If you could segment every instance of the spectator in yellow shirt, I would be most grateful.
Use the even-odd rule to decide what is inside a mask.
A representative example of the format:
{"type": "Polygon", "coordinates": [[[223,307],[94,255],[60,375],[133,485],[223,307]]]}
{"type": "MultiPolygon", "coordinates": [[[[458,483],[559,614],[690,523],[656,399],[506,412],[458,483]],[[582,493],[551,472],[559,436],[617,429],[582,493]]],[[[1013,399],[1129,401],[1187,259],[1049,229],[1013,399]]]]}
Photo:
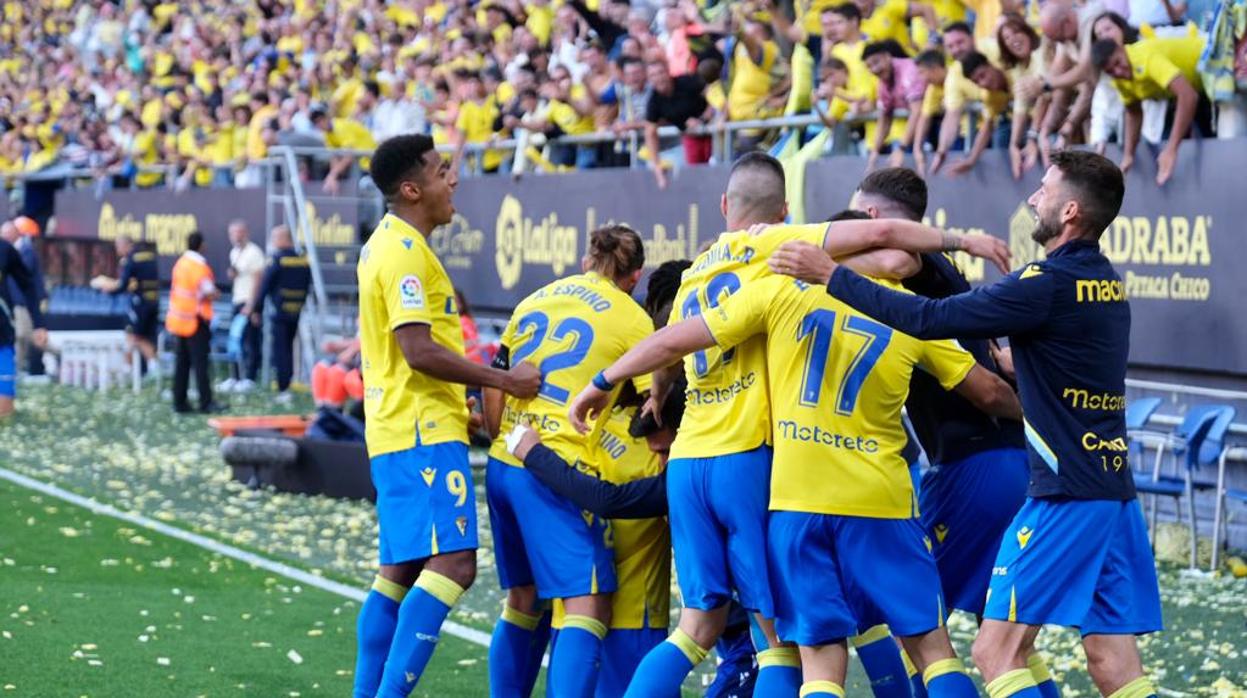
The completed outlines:
{"type": "MultiPolygon", "coordinates": [[[[377,144],[366,126],[355,119],[331,118],[323,106],[316,106],[311,112],[309,118],[313,126],[323,134],[326,146],[333,149],[341,149],[367,151],[375,150],[377,144]]],[[[335,196],[339,190],[339,180],[357,159],[363,167],[367,167],[367,157],[347,154],[332,158],[329,170],[321,186],[325,192],[335,196]]]]}
{"type": "MultiPolygon", "coordinates": [[[[495,138],[494,124],[498,114],[498,108],[495,101],[486,94],[486,90],[479,74],[464,71],[458,75],[462,101],[459,108],[455,124],[454,143],[456,147],[455,159],[461,163],[466,143],[483,144],[495,138]]],[[[487,173],[493,173],[498,171],[503,160],[501,151],[494,149],[478,151],[470,157],[470,168],[474,171],[478,170],[487,173]]]]}
{"type": "Polygon", "coordinates": [[[160,151],[158,134],[154,128],[143,129],[139,119],[131,113],[127,113],[122,117],[121,128],[128,141],[126,152],[127,159],[123,164],[123,173],[131,174],[135,186],[139,188],[148,188],[159,185],[163,178],[159,172],[146,171],[139,168],[158,164],[160,151]]]}
{"type": "Polygon", "coordinates": [[[1019,15],[1005,15],[997,32],[997,40],[1001,67],[1008,72],[1010,84],[1014,87],[1012,126],[1009,151],[1012,175],[1019,180],[1023,173],[1034,167],[1038,162],[1037,128],[1044,120],[1049,98],[1049,94],[1041,93],[1036,97],[1029,96],[1021,87],[1021,83],[1038,77],[1042,79],[1049,61],[1045,44],[1036,31],[1019,15]]]}
{"type": "Polygon", "coordinates": [[[891,39],[895,41],[908,52],[912,52],[915,46],[910,34],[909,19],[916,17],[922,17],[928,27],[938,27],[939,23],[932,6],[926,2],[911,0],[854,0],[862,15],[861,29],[868,43],[880,42],[891,39]]]}
{"type": "MultiPolygon", "coordinates": [[[[548,99],[544,130],[548,137],[557,137],[563,135],[580,135],[594,133],[595,125],[593,116],[596,103],[583,85],[574,84],[568,67],[560,65],[549,71],[550,80],[542,85],[543,94],[548,99]]],[[[581,145],[557,145],[552,148],[551,160],[555,165],[574,166],[578,169],[589,169],[597,166],[597,148],[595,144],[581,145]]]]}
{"type": "MultiPolygon", "coordinates": [[[[733,54],[731,66],[731,83],[727,97],[727,113],[729,121],[742,121],[765,118],[778,115],[784,107],[791,82],[780,59],[780,49],[772,39],[772,31],[770,26],[754,20],[747,20],[741,32],[733,54]]],[[[756,131],[739,131],[737,146],[742,152],[756,148],[763,134],[756,131]]]]}
{"type": "Polygon", "coordinates": [[[1011,143],[1010,133],[1011,121],[1002,119],[1012,103],[1012,88],[1006,73],[994,65],[981,53],[973,52],[961,60],[963,73],[982,90],[981,97],[982,112],[979,121],[979,128],[970,152],[965,158],[950,165],[949,173],[955,176],[967,173],[974,167],[984,151],[990,145],[999,148],[1007,147],[1011,143]]]}
{"type": "Polygon", "coordinates": [[[947,59],[944,53],[936,49],[929,49],[920,53],[915,57],[914,62],[919,74],[927,85],[925,90],[916,128],[912,151],[915,163],[915,170],[921,175],[925,175],[926,165],[925,145],[930,137],[933,129],[938,133],[941,125],[946,116],[944,108],[945,83],[949,72],[947,59]]]}
{"type": "Polygon", "coordinates": [[[1202,93],[1202,83],[1198,70],[1198,62],[1204,48],[1205,38],[1193,37],[1143,39],[1124,46],[1110,40],[1097,41],[1092,47],[1092,64],[1110,76],[1126,107],[1122,169],[1127,172],[1133,164],[1142,125],[1141,101],[1146,99],[1173,100],[1175,104],[1173,121],[1169,138],[1157,158],[1157,185],[1163,185],[1172,176],[1179,146],[1193,123],[1204,137],[1212,135],[1211,120],[1211,105],[1202,93]]]}

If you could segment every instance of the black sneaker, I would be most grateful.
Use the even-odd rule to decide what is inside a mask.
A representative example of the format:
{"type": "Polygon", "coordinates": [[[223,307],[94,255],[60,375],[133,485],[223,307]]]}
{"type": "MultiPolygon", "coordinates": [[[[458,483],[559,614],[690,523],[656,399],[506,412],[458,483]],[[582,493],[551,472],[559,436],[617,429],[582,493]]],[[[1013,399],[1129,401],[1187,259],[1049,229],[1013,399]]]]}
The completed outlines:
{"type": "Polygon", "coordinates": [[[219,414],[227,411],[226,407],[215,401],[199,408],[199,412],[203,414],[219,414]]]}
{"type": "Polygon", "coordinates": [[[175,405],[172,410],[177,414],[188,414],[192,413],[192,409],[186,405],[175,405]]]}

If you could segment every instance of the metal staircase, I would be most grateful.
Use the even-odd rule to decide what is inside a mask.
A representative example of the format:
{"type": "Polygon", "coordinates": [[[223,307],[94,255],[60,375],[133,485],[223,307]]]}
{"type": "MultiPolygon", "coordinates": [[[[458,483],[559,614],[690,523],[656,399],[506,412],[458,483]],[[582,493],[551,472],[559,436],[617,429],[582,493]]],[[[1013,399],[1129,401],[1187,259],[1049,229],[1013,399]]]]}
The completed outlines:
{"type": "MultiPolygon", "coordinates": [[[[311,368],[320,356],[325,335],[353,336],[357,330],[358,314],[358,293],[355,272],[360,247],[358,243],[346,248],[320,249],[317,245],[313,219],[309,213],[309,204],[314,206],[323,201],[360,203],[360,196],[310,195],[300,177],[299,158],[294,149],[287,147],[270,148],[270,165],[266,179],[266,218],[269,230],[281,222],[290,227],[297,249],[307,257],[312,279],[312,288],[306,303],[300,324],[301,364],[296,376],[305,381],[309,378],[311,368]]],[[[264,384],[269,383],[267,360],[265,366],[264,384]]]]}

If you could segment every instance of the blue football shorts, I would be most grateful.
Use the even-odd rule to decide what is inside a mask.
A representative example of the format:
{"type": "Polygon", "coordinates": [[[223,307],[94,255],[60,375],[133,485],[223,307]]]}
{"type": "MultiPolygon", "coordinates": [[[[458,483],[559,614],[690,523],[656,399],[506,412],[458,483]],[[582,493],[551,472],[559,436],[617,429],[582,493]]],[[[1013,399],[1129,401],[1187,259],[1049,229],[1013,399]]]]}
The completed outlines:
{"type": "Polygon", "coordinates": [[[1051,624],[1079,628],[1082,634],[1141,634],[1163,630],[1158,582],[1144,518],[1137,498],[1128,501],[1028,499],[1006,532],[993,570],[984,618],[1033,625],[1051,624]]]}
{"type": "Polygon", "coordinates": [[[929,542],[916,519],[885,519],[785,511],[772,511],[768,531],[776,611],[776,629],[780,639],[806,646],[819,646],[837,642],[885,622],[894,635],[902,637],[922,635],[943,625],[945,609],[935,562],[929,542]]]}
{"type": "Polygon", "coordinates": [[[932,543],[944,595],[949,608],[976,614],[982,614],[992,570],[1004,533],[1025,501],[1029,478],[1027,451],[1019,448],[1002,448],[981,452],[962,459],[936,465],[925,472],[919,493],[921,523],[932,543]]]}
{"type": "Polygon", "coordinates": [[[478,548],[477,517],[474,487],[469,465],[467,444],[459,441],[432,445],[418,445],[412,448],[371,457],[371,474],[377,493],[377,508],[379,523],[380,563],[386,565],[426,559],[433,556],[478,548]]]}
{"type": "Polygon", "coordinates": [[[772,449],[763,446],[751,451],[717,457],[674,459],[668,465],[667,482],[671,536],[678,581],[684,606],[700,610],[715,610],[731,601],[735,589],[740,605],[771,619],[774,611],[768,566],[766,536],[772,449]]]}
{"type": "Polygon", "coordinates": [[[486,475],[486,493],[500,584],[505,589],[534,585],[541,599],[560,599],[614,592],[617,587],[610,525],[608,521],[580,508],[547,488],[522,467],[512,466],[492,458],[488,461],[486,475]]]}
{"type": "Polygon", "coordinates": [[[14,398],[16,394],[16,382],[17,374],[15,358],[15,348],[13,344],[0,346],[0,397],[14,398]]]}

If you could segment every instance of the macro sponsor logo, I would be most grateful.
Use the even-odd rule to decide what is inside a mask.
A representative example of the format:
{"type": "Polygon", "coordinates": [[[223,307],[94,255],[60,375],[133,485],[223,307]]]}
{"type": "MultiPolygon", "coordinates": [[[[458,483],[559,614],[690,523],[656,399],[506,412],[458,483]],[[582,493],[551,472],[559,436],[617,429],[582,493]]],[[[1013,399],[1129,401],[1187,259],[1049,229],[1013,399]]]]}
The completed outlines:
{"type": "Polygon", "coordinates": [[[785,440],[819,444],[850,451],[858,451],[871,454],[878,452],[878,442],[874,439],[857,435],[847,435],[829,431],[818,425],[803,425],[793,420],[780,420],[777,424],[777,431],[780,438],[785,440]]]}
{"type": "Polygon", "coordinates": [[[482,230],[472,228],[467,218],[457,212],[449,223],[435,229],[429,239],[429,244],[444,266],[449,269],[462,269],[469,270],[473,268],[473,260],[483,251],[485,234],[482,230]]]}
{"type": "Polygon", "coordinates": [[[1109,411],[1121,411],[1125,409],[1126,403],[1126,397],[1122,394],[1103,393],[1093,394],[1088,389],[1065,388],[1062,393],[1062,399],[1068,400],[1072,408],[1109,411]]]}
{"type": "Polygon", "coordinates": [[[1078,279],[1076,283],[1076,302],[1120,302],[1126,300],[1126,292],[1124,284],[1120,281],[1109,279],[1078,279]]]}
{"type": "Polygon", "coordinates": [[[548,266],[555,276],[559,276],[577,263],[578,231],[574,226],[560,225],[557,213],[552,213],[537,221],[525,217],[522,202],[508,194],[501,203],[496,221],[495,238],[496,242],[495,261],[502,288],[508,290],[515,287],[519,281],[526,265],[548,266]]]}
{"type": "Polygon", "coordinates": [[[101,204],[97,227],[98,237],[103,240],[113,240],[124,235],[136,241],[144,241],[154,244],[159,254],[165,256],[175,256],[181,254],[186,248],[186,241],[190,234],[200,228],[197,217],[191,213],[179,213],[167,214],[147,213],[140,218],[128,213],[119,218],[114,207],[108,201],[101,204]]]}

